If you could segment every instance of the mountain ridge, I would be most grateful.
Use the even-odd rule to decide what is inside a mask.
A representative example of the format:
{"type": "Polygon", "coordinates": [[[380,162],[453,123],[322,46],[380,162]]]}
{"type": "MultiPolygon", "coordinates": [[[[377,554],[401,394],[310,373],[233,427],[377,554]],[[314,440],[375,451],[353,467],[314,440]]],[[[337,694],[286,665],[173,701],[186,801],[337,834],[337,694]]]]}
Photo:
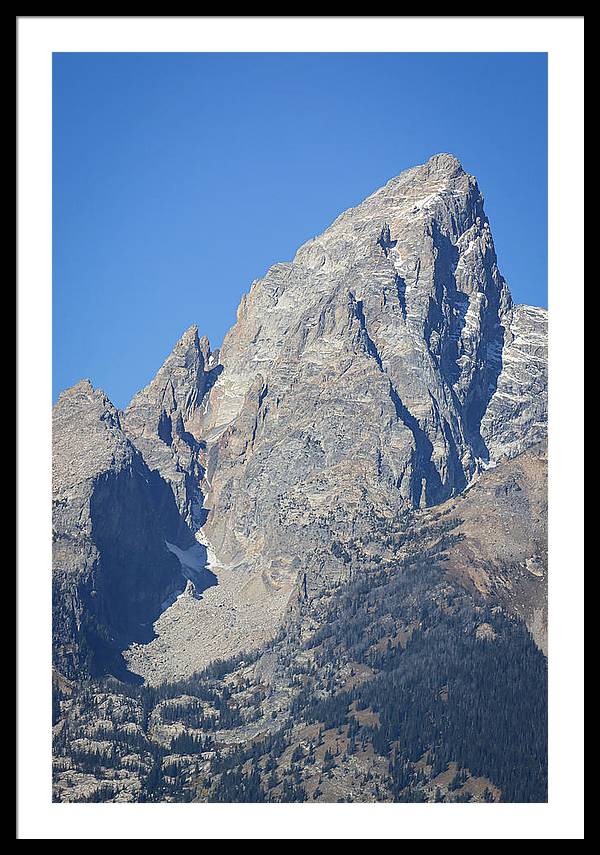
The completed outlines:
{"type": "MultiPolygon", "coordinates": [[[[458,498],[486,470],[516,457],[546,438],[546,310],[514,304],[498,266],[494,244],[478,183],[451,154],[442,154],[403,172],[338,217],[323,232],[300,246],[290,262],[275,263],[241,298],[235,323],[215,352],[195,324],[186,329],[151,381],[114,415],[130,455],[137,453],[164,497],[167,488],[181,520],[177,534],[163,531],[163,539],[185,552],[200,544],[220,582],[200,599],[181,597],[161,616],[154,641],[136,640],[122,653],[137,673],[161,680],[169,672],[169,658],[183,655],[188,667],[204,666],[206,660],[181,654],[181,638],[199,633],[214,659],[220,647],[228,656],[273,637],[300,596],[315,596],[349,579],[344,560],[331,552],[331,542],[347,540],[361,515],[375,514],[391,524],[404,513],[435,508],[458,498]]],[[[167,547],[170,593],[181,590],[182,570],[167,547]]],[[[65,400],[81,391],[78,383],[62,395],[54,410],[59,416],[65,400]]],[[[72,439],[57,451],[67,462],[74,451],[72,439]]],[[[106,472],[118,471],[118,460],[106,460],[106,472]]],[[[85,486],[80,499],[85,508],[90,500],[85,486]]],[[[164,554],[164,545],[155,541],[155,555],[164,554]]],[[[97,454],[92,446],[83,458],[97,454]]],[[[86,395],[104,395],[89,388],[86,395]]]]}
{"type": "Polygon", "coordinates": [[[324,232],[300,246],[291,262],[274,264],[241,298],[236,322],[215,352],[195,324],[186,329],[153,378],[121,411],[86,380],[63,392],[53,410],[53,645],[54,800],[64,801],[542,801],[546,796],[547,502],[547,312],[515,303],[501,274],[478,183],[452,155],[442,154],[402,173],[334,220],[324,232]]]}
{"type": "MultiPolygon", "coordinates": [[[[300,246],[291,262],[273,264],[240,300],[236,322],[215,353],[194,323],[184,332],[153,378],[119,414],[126,437],[168,485],[187,527],[218,556],[218,563],[248,574],[252,615],[263,600],[281,603],[272,614],[272,632],[283,616],[282,606],[312,552],[314,521],[346,513],[350,518],[370,506],[392,517],[403,507],[432,507],[461,493],[482,470],[541,441],[546,431],[546,311],[514,304],[500,272],[478,182],[451,154],[440,154],[395,176],[357,205],[340,214],[324,232],[300,246]]],[[[303,578],[320,571],[304,567],[303,578]]]]}

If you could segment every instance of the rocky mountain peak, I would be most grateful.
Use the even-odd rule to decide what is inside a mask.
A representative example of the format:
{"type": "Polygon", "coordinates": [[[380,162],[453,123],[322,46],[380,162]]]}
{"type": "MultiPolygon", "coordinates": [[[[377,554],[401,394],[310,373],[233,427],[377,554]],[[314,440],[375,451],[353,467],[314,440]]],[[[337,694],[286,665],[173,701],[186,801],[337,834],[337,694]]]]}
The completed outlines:
{"type": "Polygon", "coordinates": [[[122,413],[86,379],[62,393],[54,409],[53,576],[54,667],[65,689],[57,692],[56,791],[62,800],[201,800],[228,801],[329,800],[441,801],[545,799],[545,760],[546,540],[546,310],[514,304],[501,274],[478,183],[451,154],[443,153],[396,176],[299,248],[292,261],[275,264],[241,299],[236,322],[217,353],[194,324],[185,331],[154,377],[122,413]],[[108,674],[161,687],[156,693],[119,688],[116,680],[88,680],[108,674]]]}
{"type": "MultiPolygon", "coordinates": [[[[154,435],[159,429],[161,422],[174,422],[179,414],[185,423],[192,420],[195,411],[203,397],[206,389],[205,357],[211,353],[206,339],[201,347],[196,324],[186,330],[164,362],[151,382],[134,397],[126,409],[125,415],[129,430],[135,434],[154,435]]],[[[166,427],[161,432],[165,436],[166,427]]]]}
{"type": "Polygon", "coordinates": [[[494,242],[477,182],[451,154],[444,153],[404,172],[339,217],[323,233],[300,246],[292,262],[276,264],[241,299],[237,321],[224,340],[219,359],[223,370],[207,397],[203,427],[212,468],[206,504],[212,508],[205,531],[232,556],[239,554],[276,506],[279,521],[300,501],[306,521],[346,501],[358,506],[366,500],[418,507],[436,504],[461,491],[479,471],[506,453],[513,454],[540,438],[537,426],[545,422],[544,355],[540,350],[539,379],[531,383],[522,372],[504,388],[515,319],[523,319],[498,268],[494,242]],[[520,397],[518,442],[503,437],[501,411],[520,397]],[[259,374],[266,390],[259,398],[251,393],[259,374]]]}
{"type": "Polygon", "coordinates": [[[199,338],[198,327],[194,323],[183,333],[151,382],[133,397],[123,414],[123,422],[126,433],[151,467],[157,469],[172,487],[176,501],[186,521],[193,525],[194,508],[198,505],[203,467],[203,443],[200,438],[206,395],[219,374],[218,355],[211,352],[209,340],[204,336],[199,338]]]}
{"type": "Polygon", "coordinates": [[[55,492],[68,491],[76,483],[93,478],[107,467],[121,468],[130,464],[134,451],[122,429],[119,413],[102,390],[94,388],[89,379],[84,379],[61,393],[53,411],[53,483],[55,492]]]}
{"type": "MultiPolygon", "coordinates": [[[[451,154],[443,153],[396,176],[299,248],[292,261],[275,264],[241,299],[236,322],[216,354],[194,324],[185,331],[150,383],[136,395],[122,414],[108,409],[107,422],[118,435],[122,454],[139,453],[146,466],[167,482],[181,517],[209,548],[217,563],[247,580],[239,606],[275,625],[302,568],[308,585],[343,570],[343,563],[316,557],[315,545],[334,525],[345,531],[368,512],[386,518],[437,505],[458,496],[482,471],[544,439],[546,418],[546,311],[515,305],[499,269],[492,235],[477,182],[451,154]]],[[[65,397],[83,400],[97,394],[84,385],[65,397]]]]}
{"type": "Polygon", "coordinates": [[[430,158],[425,165],[429,173],[433,175],[443,174],[453,178],[460,174],[465,174],[461,163],[455,156],[449,153],[438,153],[430,158]]]}

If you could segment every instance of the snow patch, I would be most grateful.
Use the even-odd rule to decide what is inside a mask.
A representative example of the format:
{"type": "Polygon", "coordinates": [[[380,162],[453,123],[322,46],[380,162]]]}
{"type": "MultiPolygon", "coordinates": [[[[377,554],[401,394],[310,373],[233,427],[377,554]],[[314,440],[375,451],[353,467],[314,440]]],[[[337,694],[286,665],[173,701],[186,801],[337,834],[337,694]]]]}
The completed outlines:
{"type": "Polygon", "coordinates": [[[225,566],[217,557],[212,546],[207,539],[203,531],[199,530],[195,535],[198,542],[204,549],[206,553],[206,560],[205,567],[209,570],[213,572],[216,570],[221,569],[225,566]]]}
{"type": "Polygon", "coordinates": [[[205,565],[205,552],[198,543],[194,544],[189,548],[184,550],[165,540],[165,545],[179,560],[183,571],[190,570],[194,572],[198,572],[204,569],[205,565]]]}
{"type": "MultiPolygon", "coordinates": [[[[206,547],[199,542],[186,549],[182,549],[175,545],[165,540],[165,544],[170,552],[174,554],[179,560],[182,574],[185,579],[192,583],[194,591],[198,595],[207,588],[217,584],[216,576],[211,570],[211,562],[206,547]]],[[[185,590],[178,596],[182,596],[189,592],[189,585],[185,590]]],[[[169,606],[174,602],[175,598],[169,602],[169,606]]]]}

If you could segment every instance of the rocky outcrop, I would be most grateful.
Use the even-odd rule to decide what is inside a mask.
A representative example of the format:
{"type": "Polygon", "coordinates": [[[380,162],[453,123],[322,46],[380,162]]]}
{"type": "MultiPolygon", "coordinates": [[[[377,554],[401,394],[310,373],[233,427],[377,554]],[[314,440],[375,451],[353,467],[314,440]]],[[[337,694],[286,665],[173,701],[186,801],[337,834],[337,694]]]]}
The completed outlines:
{"type": "Polygon", "coordinates": [[[101,390],[94,389],[88,381],[83,381],[62,393],[53,411],[53,653],[55,669],[65,677],[79,679],[91,675],[126,670],[119,652],[133,640],[152,637],[151,624],[160,612],[162,601],[184,588],[180,562],[165,545],[166,540],[185,549],[195,542],[179,513],[170,488],[157,471],[151,471],[123,431],[118,412],[101,390]]]}
{"type": "Polygon", "coordinates": [[[547,654],[547,574],[548,556],[547,533],[548,500],[547,491],[547,445],[544,441],[484,472],[468,490],[429,512],[425,517],[435,515],[458,524],[452,531],[456,538],[447,553],[446,566],[450,574],[457,577],[488,599],[500,604],[510,614],[517,615],[526,623],[538,647],[547,654]]]}
{"type": "Polygon", "coordinates": [[[547,434],[547,311],[539,307],[516,305],[503,318],[504,338],[502,350],[497,355],[502,365],[496,386],[481,423],[481,433],[491,458],[496,461],[513,457],[537,442],[543,441],[547,434]]]}
{"type": "Polygon", "coordinates": [[[177,504],[185,520],[193,527],[200,523],[202,499],[198,488],[204,472],[202,464],[204,448],[199,432],[204,398],[219,372],[218,354],[212,354],[206,337],[199,339],[197,326],[189,328],[177,343],[150,384],[136,394],[122,415],[124,429],[151,469],[156,469],[171,486],[177,504]]]}

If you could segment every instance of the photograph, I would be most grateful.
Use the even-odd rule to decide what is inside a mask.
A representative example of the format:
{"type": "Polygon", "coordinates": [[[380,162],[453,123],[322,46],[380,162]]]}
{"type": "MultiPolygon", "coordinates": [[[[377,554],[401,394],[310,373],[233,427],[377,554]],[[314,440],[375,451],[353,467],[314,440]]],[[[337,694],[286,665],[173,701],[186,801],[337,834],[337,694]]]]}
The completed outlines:
{"type": "MultiPolygon", "coordinates": [[[[60,829],[81,816],[78,836],[149,836],[85,830],[86,804],[102,804],[90,818],[163,817],[165,838],[184,814],[203,838],[202,820],[218,802],[222,838],[246,836],[234,818],[249,810],[262,829],[293,804],[294,832],[281,823],[269,836],[342,837],[346,814],[365,824],[360,837],[489,836],[512,808],[537,818],[537,831],[521,835],[517,821],[496,836],[543,837],[555,778],[578,779],[559,768],[558,744],[549,733],[549,687],[572,699],[573,730],[579,730],[578,698],[555,675],[567,655],[563,606],[577,625],[584,619],[554,587],[555,574],[580,579],[579,522],[565,517],[560,536],[574,541],[568,568],[554,539],[559,472],[579,455],[580,380],[572,381],[571,439],[547,415],[565,409],[565,374],[582,375],[578,343],[564,363],[553,341],[569,348],[565,314],[554,300],[553,161],[549,100],[556,76],[550,50],[453,44],[440,48],[335,45],[253,41],[250,32],[336,25],[454,27],[475,23],[484,31],[519,19],[231,18],[243,34],[227,48],[127,42],[128,25],[218,27],[230,18],[18,18],[23,33],[82,23],[84,38],[55,39],[44,61],[45,141],[40,140],[49,196],[38,207],[48,223],[39,258],[39,299],[27,288],[36,250],[26,239],[18,273],[18,341],[48,383],[32,410],[33,388],[19,377],[18,395],[41,421],[19,410],[19,429],[48,431],[47,440],[19,440],[25,480],[43,466],[35,508],[18,474],[18,525],[39,549],[35,565],[24,544],[18,559],[18,607],[34,598],[42,621],[27,634],[38,664],[39,726],[19,724],[23,739],[36,728],[43,751],[27,750],[39,765],[45,807],[60,829]],[[123,30],[119,48],[89,40],[95,24],[123,30]],[[31,313],[48,332],[38,351],[21,327],[31,313]],[[326,833],[310,819],[315,804],[338,820],[326,833]],[[419,803],[420,832],[401,828],[419,803]],[[384,805],[389,826],[374,833],[375,818],[384,805]],[[464,830],[443,830],[450,813],[464,830]]],[[[573,28],[577,46],[584,19],[538,18],[539,26],[573,28]]],[[[574,266],[572,281],[560,283],[578,306],[584,283],[574,266]]],[[[29,829],[28,772],[16,772],[29,829]]],[[[559,251],[580,255],[565,233],[559,251]]],[[[19,665],[18,681],[34,682],[27,665],[19,665]]],[[[579,816],[572,815],[572,837],[583,837],[579,816]]],[[[572,179],[583,168],[576,147],[572,179]]],[[[25,187],[18,219],[29,210],[25,187]]]]}

